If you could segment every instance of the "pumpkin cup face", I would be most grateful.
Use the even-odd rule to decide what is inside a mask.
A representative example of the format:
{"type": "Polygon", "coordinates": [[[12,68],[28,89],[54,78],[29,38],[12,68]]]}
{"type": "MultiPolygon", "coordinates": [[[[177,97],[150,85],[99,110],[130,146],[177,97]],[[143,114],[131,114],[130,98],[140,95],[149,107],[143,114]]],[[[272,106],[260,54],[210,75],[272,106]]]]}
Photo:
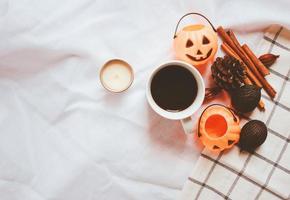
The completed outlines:
{"type": "Polygon", "coordinates": [[[217,41],[217,34],[209,27],[202,25],[193,25],[185,27],[179,32],[174,40],[174,46],[176,57],[179,59],[189,63],[195,66],[202,65],[213,59],[217,51],[218,46],[217,41]]]}
{"type": "Polygon", "coordinates": [[[207,148],[214,151],[221,151],[225,149],[231,148],[233,145],[239,141],[240,133],[239,121],[237,117],[230,110],[223,106],[218,105],[214,105],[205,109],[203,113],[200,118],[198,132],[198,136],[201,140],[201,141],[205,146],[207,148]]]}

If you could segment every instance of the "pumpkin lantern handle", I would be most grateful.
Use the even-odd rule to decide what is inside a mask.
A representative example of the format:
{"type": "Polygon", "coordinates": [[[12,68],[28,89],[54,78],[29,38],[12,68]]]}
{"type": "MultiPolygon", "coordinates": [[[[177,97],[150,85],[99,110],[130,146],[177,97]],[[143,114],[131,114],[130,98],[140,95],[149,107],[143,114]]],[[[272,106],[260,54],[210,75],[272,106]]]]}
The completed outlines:
{"type": "Polygon", "coordinates": [[[189,15],[197,15],[203,17],[211,26],[214,31],[217,32],[215,28],[208,18],[203,15],[199,13],[191,12],[193,13],[188,13],[182,16],[179,20],[176,26],[173,39],[174,39],[178,36],[176,34],[178,30],[179,25],[183,18],[184,18],[189,15]]]}

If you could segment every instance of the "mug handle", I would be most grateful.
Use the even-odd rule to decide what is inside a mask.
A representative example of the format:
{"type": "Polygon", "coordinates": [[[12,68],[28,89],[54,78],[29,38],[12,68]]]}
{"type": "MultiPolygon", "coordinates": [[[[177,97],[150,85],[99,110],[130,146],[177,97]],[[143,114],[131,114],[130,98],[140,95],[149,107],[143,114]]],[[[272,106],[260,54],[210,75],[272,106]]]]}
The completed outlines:
{"type": "Polygon", "coordinates": [[[193,134],[193,125],[191,117],[188,117],[180,120],[185,133],[188,134],[193,134]]]}

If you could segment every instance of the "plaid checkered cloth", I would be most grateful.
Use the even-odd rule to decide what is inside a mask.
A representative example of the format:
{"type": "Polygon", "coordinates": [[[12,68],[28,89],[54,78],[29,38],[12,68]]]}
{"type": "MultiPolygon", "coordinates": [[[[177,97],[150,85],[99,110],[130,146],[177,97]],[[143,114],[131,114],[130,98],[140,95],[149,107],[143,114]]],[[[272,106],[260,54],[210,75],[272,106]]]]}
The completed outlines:
{"type": "MultiPolygon", "coordinates": [[[[278,25],[273,25],[267,29],[262,40],[258,46],[256,53],[259,55],[268,52],[281,56],[270,70],[272,74],[266,77],[272,86],[276,89],[277,93],[274,101],[270,100],[266,93],[261,94],[266,106],[266,112],[260,112],[257,108],[249,117],[249,119],[258,119],[264,121],[268,128],[268,135],[265,143],[252,154],[241,152],[236,146],[232,149],[218,154],[214,154],[206,150],[203,150],[194,170],[188,178],[184,186],[180,199],[185,200],[201,199],[203,200],[234,199],[232,200],[240,199],[244,200],[259,199],[290,199],[290,148],[289,144],[290,138],[290,84],[289,80],[290,70],[290,31],[278,25]]],[[[243,119],[243,124],[247,121],[243,119]]]]}

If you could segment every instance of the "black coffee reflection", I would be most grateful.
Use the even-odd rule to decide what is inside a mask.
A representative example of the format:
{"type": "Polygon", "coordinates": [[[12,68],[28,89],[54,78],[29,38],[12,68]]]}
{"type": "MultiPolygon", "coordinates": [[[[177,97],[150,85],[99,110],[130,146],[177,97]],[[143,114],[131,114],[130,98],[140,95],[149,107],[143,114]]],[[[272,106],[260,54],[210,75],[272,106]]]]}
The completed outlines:
{"type": "Polygon", "coordinates": [[[157,105],[163,109],[172,112],[176,112],[184,110],[190,106],[194,101],[196,97],[198,88],[197,87],[197,83],[195,78],[191,72],[187,69],[183,67],[176,65],[170,65],[163,68],[156,73],[153,78],[151,84],[151,90],[152,96],[157,105]]]}

